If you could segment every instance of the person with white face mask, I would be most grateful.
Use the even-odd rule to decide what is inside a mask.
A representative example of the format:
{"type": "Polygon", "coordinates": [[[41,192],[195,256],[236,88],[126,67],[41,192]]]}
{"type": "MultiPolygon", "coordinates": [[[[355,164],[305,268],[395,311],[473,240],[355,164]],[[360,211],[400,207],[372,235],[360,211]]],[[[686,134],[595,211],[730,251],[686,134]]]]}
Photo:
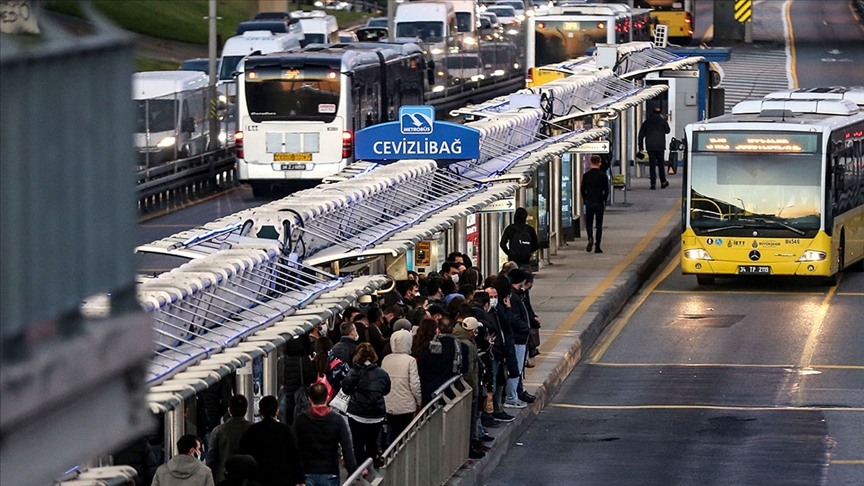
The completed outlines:
{"type": "Polygon", "coordinates": [[[211,469],[201,461],[202,451],[202,445],[196,436],[187,434],[181,437],[177,443],[178,454],[158,468],[152,483],[155,486],[211,486],[215,485],[211,469]]]}

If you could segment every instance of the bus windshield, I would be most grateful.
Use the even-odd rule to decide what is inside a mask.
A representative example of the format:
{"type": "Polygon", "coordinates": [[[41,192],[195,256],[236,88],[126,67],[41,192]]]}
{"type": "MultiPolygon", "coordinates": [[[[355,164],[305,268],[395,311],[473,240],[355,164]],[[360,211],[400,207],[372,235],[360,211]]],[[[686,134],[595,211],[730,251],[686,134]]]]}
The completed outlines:
{"type": "Polygon", "coordinates": [[[536,23],[535,42],[535,66],[541,66],[556,63],[586,55],[587,48],[607,42],[607,34],[604,22],[590,21],[538,20],[536,23]]]}
{"type": "Polygon", "coordinates": [[[177,105],[176,100],[172,99],[152,99],[137,101],[137,123],[136,133],[146,133],[149,128],[149,132],[159,132],[174,131],[175,125],[177,105]]]}
{"type": "Polygon", "coordinates": [[[245,91],[247,111],[254,122],[271,121],[311,121],[332,122],[336,116],[340,95],[340,73],[328,67],[307,66],[300,68],[259,67],[245,74],[245,91]]]}
{"type": "Polygon", "coordinates": [[[236,70],[237,66],[244,56],[242,54],[237,56],[224,56],[221,62],[219,78],[221,80],[229,80],[233,79],[233,75],[236,70]]]}
{"type": "Polygon", "coordinates": [[[693,154],[690,165],[691,187],[689,205],[690,225],[699,234],[708,234],[725,230],[758,229],[779,230],[778,236],[787,233],[803,236],[806,232],[819,229],[823,202],[821,196],[821,154],[723,153],[698,153],[693,154]]]}
{"type": "Polygon", "coordinates": [[[444,23],[437,21],[414,21],[410,22],[398,22],[396,29],[396,37],[419,37],[426,42],[442,42],[444,33],[444,23]]]}

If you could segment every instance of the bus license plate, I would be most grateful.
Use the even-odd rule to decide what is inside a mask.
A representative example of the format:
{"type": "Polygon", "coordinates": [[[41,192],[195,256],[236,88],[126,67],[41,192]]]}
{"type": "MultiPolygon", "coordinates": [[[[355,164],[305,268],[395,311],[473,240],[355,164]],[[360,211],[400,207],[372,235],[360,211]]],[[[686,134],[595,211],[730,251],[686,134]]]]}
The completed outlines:
{"type": "Polygon", "coordinates": [[[307,162],[312,160],[312,153],[274,153],[274,162],[307,162]]]}
{"type": "Polygon", "coordinates": [[[306,170],[306,164],[301,164],[294,163],[290,164],[281,164],[281,170],[306,170]]]}
{"type": "Polygon", "coordinates": [[[738,267],[738,275],[770,275],[770,266],[761,266],[743,265],[738,267]]]}

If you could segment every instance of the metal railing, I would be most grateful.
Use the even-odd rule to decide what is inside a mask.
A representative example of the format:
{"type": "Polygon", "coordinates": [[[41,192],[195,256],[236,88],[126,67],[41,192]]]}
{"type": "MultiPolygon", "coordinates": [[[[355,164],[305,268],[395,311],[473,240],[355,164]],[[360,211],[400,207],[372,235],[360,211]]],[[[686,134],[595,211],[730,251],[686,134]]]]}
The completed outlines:
{"type": "Polygon", "coordinates": [[[441,485],[464,463],[469,453],[472,389],[461,376],[456,375],[435,391],[433,398],[415,417],[409,425],[382,454],[383,466],[375,470],[372,457],[360,465],[357,470],[344,481],[342,485],[367,484],[389,486],[410,485],[414,486],[441,485]],[[363,478],[363,471],[368,471],[368,476],[363,478]]]}

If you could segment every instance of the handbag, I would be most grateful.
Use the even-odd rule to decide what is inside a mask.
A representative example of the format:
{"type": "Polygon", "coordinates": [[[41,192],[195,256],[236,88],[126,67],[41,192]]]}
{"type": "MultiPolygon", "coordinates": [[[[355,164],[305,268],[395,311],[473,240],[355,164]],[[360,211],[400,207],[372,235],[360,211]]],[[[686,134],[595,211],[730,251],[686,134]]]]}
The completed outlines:
{"type": "Polygon", "coordinates": [[[540,337],[538,328],[531,328],[529,332],[528,347],[529,350],[540,347],[540,337]]]}
{"type": "Polygon", "coordinates": [[[528,368],[534,368],[536,365],[536,358],[532,356],[528,356],[526,359],[525,363],[525,367],[528,368]]]}
{"type": "Polygon", "coordinates": [[[328,405],[332,408],[343,414],[347,414],[348,407],[350,402],[351,396],[346,393],[341,389],[331,401],[328,405]]]}

